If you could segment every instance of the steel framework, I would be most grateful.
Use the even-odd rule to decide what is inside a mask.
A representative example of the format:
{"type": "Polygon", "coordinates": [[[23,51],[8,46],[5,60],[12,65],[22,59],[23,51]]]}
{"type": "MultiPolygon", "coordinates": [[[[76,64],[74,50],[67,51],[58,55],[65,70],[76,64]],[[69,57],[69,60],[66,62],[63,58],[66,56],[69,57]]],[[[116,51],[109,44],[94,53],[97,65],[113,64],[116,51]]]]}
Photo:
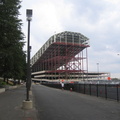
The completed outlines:
{"type": "Polygon", "coordinates": [[[67,80],[74,79],[78,79],[82,78],[87,75],[88,71],[88,62],[87,51],[87,47],[89,47],[89,39],[80,33],[66,31],[54,35],[52,36],[32,58],[31,60],[32,70],[32,77],[33,75],[34,79],[38,79],[45,80],[45,79],[58,80],[64,79],[67,80]]]}

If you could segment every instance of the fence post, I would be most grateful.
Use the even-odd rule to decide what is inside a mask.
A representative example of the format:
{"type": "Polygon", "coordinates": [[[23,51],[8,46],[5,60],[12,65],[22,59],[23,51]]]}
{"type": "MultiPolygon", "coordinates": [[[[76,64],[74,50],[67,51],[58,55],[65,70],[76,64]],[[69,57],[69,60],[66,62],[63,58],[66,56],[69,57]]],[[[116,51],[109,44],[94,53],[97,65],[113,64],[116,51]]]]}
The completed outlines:
{"type": "Polygon", "coordinates": [[[119,103],[119,96],[118,85],[117,86],[117,100],[119,103]]]}
{"type": "Polygon", "coordinates": [[[89,84],[90,96],[91,94],[91,84],[89,84]]]}
{"type": "Polygon", "coordinates": [[[98,96],[98,83],[96,86],[97,98],[98,96]]]}
{"type": "Polygon", "coordinates": [[[105,84],[105,97],[107,100],[107,84],[105,84]]]}
{"type": "Polygon", "coordinates": [[[85,93],[85,82],[84,84],[84,95],[85,93]]]}
{"type": "Polygon", "coordinates": [[[79,85],[79,94],[80,92],[80,83],[79,85]]]}

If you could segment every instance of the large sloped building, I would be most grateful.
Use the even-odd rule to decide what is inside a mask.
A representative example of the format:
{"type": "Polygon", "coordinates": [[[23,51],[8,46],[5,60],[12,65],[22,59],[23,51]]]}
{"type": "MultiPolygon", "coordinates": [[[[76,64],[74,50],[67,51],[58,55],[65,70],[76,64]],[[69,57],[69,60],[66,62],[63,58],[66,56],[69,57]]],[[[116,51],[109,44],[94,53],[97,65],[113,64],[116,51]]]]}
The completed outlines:
{"type": "Polygon", "coordinates": [[[32,80],[35,81],[51,81],[51,82],[55,81],[59,81],[63,80],[67,82],[70,81],[78,81],[92,79],[104,78],[104,79],[109,76],[109,73],[100,73],[88,72],[88,61],[87,48],[90,47],[89,43],[89,39],[80,33],[74,32],[65,31],[54,35],[49,38],[48,40],[38,51],[32,58],[31,60],[32,72],[32,80]]]}

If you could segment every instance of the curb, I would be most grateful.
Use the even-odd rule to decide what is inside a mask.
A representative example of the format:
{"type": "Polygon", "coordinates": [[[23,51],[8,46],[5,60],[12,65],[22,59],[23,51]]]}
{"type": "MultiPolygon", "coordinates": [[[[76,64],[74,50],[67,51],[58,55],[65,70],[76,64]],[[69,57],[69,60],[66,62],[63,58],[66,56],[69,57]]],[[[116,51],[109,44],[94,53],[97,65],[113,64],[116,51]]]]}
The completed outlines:
{"type": "Polygon", "coordinates": [[[5,90],[17,89],[16,88],[18,87],[16,86],[5,86],[5,90]]]}
{"type": "Polygon", "coordinates": [[[1,93],[5,92],[5,88],[0,88],[0,93],[1,93]]]}
{"type": "Polygon", "coordinates": [[[0,93],[2,93],[8,90],[16,89],[17,88],[22,87],[20,86],[4,86],[4,88],[0,88],[0,93]]]}

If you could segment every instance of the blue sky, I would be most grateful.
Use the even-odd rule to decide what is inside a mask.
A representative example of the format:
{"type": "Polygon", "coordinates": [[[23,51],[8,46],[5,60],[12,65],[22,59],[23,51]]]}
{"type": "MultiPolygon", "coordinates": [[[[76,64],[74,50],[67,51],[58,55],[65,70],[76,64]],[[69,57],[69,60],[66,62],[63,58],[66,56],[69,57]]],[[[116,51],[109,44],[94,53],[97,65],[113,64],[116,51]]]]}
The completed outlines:
{"type": "Polygon", "coordinates": [[[120,6],[120,0],[58,0],[33,0],[25,1],[27,0],[22,0],[22,4],[21,2],[22,7],[20,10],[21,18],[23,23],[23,27],[22,28],[26,38],[25,40],[27,41],[27,28],[26,13],[26,9],[33,9],[33,16],[31,24],[31,34],[30,43],[32,47],[31,56],[32,57],[39,49],[55,32],[58,33],[64,31],[68,31],[79,32],[83,34],[90,39],[90,46],[88,49],[88,51],[89,71],[97,71],[97,63],[99,63],[99,68],[100,72],[109,72],[111,73],[111,77],[115,77],[120,78],[120,9],[119,4],[120,6]]]}

